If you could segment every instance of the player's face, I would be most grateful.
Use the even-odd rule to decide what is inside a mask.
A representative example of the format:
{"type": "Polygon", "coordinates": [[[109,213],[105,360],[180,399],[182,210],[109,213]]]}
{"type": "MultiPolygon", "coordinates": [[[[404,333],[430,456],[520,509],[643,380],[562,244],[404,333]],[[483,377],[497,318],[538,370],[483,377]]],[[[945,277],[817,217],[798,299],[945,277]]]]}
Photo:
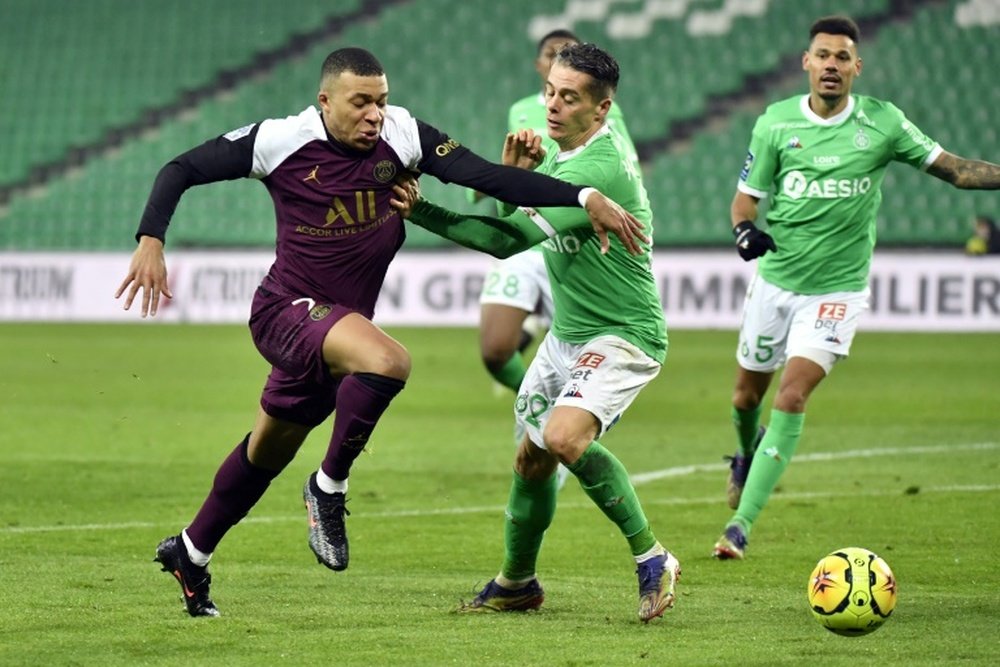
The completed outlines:
{"type": "Polygon", "coordinates": [[[318,97],[327,131],[338,141],[357,150],[367,151],[374,147],[378,140],[384,119],[388,93],[388,85],[385,75],[371,76],[362,76],[349,72],[343,72],[337,76],[324,79],[318,97]]]}
{"type": "Polygon", "coordinates": [[[547,110],[547,127],[549,136],[559,144],[561,150],[570,150],[583,144],[600,126],[611,104],[610,99],[594,100],[586,87],[591,80],[590,75],[573,69],[557,61],[550,70],[545,87],[545,99],[547,110]]]}
{"type": "Polygon", "coordinates": [[[849,36],[820,33],[814,37],[809,49],[803,56],[803,67],[808,73],[811,92],[826,100],[838,100],[849,94],[854,79],[861,71],[861,61],[858,57],[855,43],[849,36]]]}
{"type": "Polygon", "coordinates": [[[567,45],[577,43],[564,37],[553,37],[544,42],[535,61],[535,67],[541,77],[543,82],[546,80],[553,61],[557,54],[567,45]]]}

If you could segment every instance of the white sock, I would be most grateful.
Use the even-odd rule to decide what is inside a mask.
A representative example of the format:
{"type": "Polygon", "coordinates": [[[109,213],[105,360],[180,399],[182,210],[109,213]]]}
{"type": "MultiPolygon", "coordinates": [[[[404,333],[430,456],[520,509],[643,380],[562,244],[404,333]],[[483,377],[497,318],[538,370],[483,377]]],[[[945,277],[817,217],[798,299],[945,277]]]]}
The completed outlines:
{"type": "Polygon", "coordinates": [[[320,468],[317,472],[316,478],[317,484],[321,491],[328,494],[337,493],[347,494],[348,486],[348,480],[335,480],[328,475],[320,468]]]}
{"type": "Polygon", "coordinates": [[[534,576],[521,580],[512,580],[505,577],[501,574],[498,574],[495,580],[499,585],[509,590],[517,590],[524,587],[536,577],[534,576]]]}
{"type": "Polygon", "coordinates": [[[636,563],[641,563],[651,559],[662,555],[666,553],[666,549],[659,543],[656,543],[651,549],[644,553],[634,556],[636,563]]]}
{"type": "Polygon", "coordinates": [[[185,529],[180,533],[189,558],[192,563],[198,566],[203,567],[207,566],[212,556],[212,552],[207,554],[199,550],[194,546],[185,529]]]}

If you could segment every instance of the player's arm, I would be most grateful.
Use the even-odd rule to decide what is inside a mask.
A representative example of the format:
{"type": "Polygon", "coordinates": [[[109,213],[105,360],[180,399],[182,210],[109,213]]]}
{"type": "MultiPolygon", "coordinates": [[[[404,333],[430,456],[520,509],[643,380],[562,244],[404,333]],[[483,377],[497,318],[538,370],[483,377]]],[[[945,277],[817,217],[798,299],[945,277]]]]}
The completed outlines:
{"type": "MultiPolygon", "coordinates": [[[[423,156],[418,166],[422,172],[430,174],[446,183],[452,182],[476,189],[497,199],[522,206],[539,207],[583,207],[596,230],[610,231],[620,238],[628,251],[633,254],[641,254],[640,242],[648,243],[641,224],[635,217],[594,188],[570,184],[546,175],[510,166],[499,165],[488,161],[426,124],[417,121],[423,156]]],[[[606,234],[602,239],[602,251],[607,251],[608,244],[606,234]]]]}
{"type": "Polygon", "coordinates": [[[155,180],[136,234],[138,245],[132,256],[128,272],[114,295],[118,299],[127,291],[124,306],[125,311],[130,308],[138,292],[142,290],[141,317],[155,316],[161,296],[173,298],[167,280],[167,273],[163,250],[167,228],[181,196],[189,187],[220,181],[246,177],[250,174],[253,161],[253,145],[257,130],[257,125],[243,137],[232,140],[224,136],[209,141],[176,157],[161,168],[155,180]]]}
{"type": "MultiPolygon", "coordinates": [[[[408,218],[413,223],[465,247],[486,253],[501,259],[526,250],[551,237],[569,230],[589,226],[589,220],[577,212],[562,215],[556,214],[544,217],[534,209],[524,208],[507,217],[499,218],[481,215],[460,214],[420,199],[412,205],[408,218]]],[[[565,209],[553,209],[557,212],[565,209]]]]}
{"type": "Polygon", "coordinates": [[[770,141],[771,134],[768,130],[767,114],[757,118],[751,137],[749,149],[737,182],[737,190],[730,207],[732,231],[738,253],[745,262],[761,257],[768,251],[777,252],[776,244],[771,236],[756,226],[759,201],[767,196],[770,185],[778,172],[778,156],[774,146],[770,141]]]}
{"type": "Polygon", "coordinates": [[[962,158],[946,151],[942,151],[927,169],[928,173],[961,189],[990,190],[1000,189],[1000,165],[985,161],[962,158]]]}

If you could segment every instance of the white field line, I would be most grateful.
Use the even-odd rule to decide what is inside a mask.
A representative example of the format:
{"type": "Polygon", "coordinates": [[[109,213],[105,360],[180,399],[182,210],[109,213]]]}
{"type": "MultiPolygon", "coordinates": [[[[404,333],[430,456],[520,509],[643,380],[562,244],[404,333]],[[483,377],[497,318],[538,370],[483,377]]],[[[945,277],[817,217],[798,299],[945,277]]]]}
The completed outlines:
{"type": "MultiPolygon", "coordinates": [[[[950,453],[958,451],[981,450],[992,450],[1000,448],[1000,443],[992,442],[966,444],[883,448],[797,454],[792,459],[797,464],[807,462],[823,462],[846,459],[889,456],[950,453]]],[[[728,463],[700,464],[676,467],[632,475],[631,479],[634,485],[640,485],[664,478],[684,476],[700,472],[713,472],[728,469],[728,463]]]]}
{"type": "MultiPolygon", "coordinates": [[[[987,442],[958,445],[926,446],[812,453],[795,456],[794,462],[821,462],[854,458],[930,454],[945,454],[959,451],[1000,449],[1000,443],[987,442]]],[[[7,535],[61,532],[82,532],[145,529],[166,526],[161,522],[122,522],[116,523],[36,526],[12,526],[0,527],[0,535],[7,535]]],[[[501,514],[504,510],[504,506],[472,506],[432,509],[397,510],[384,512],[352,513],[352,520],[370,518],[427,517],[433,516],[478,514],[501,514]]],[[[637,486],[661,479],[724,470],[728,467],[725,463],[681,466],[633,475],[631,480],[637,486]]],[[[1000,491],[1000,484],[922,486],[918,493],[984,493],[1000,491]]],[[[699,505],[720,503],[720,495],[708,497],[643,500],[643,505],[699,505]]],[[[771,501],[831,498],[840,495],[840,491],[821,492],[780,493],[772,496],[771,501]]],[[[241,524],[258,524],[300,522],[304,520],[302,515],[273,517],[246,517],[241,524]]],[[[852,490],[852,495],[870,497],[902,495],[899,489],[860,492],[852,490]]],[[[589,502],[560,503],[561,510],[593,507],[589,502]]]]}

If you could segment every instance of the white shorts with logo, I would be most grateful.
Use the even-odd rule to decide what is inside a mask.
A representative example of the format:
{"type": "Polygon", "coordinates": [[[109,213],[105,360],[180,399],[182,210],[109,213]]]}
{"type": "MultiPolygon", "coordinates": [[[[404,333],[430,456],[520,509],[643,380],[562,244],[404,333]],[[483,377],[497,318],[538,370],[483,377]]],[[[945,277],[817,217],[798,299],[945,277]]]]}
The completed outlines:
{"type": "Polygon", "coordinates": [[[598,437],[609,429],[621,416],[643,387],[656,377],[661,365],[633,344],[613,335],[599,336],[584,344],[572,344],[561,341],[549,332],[542,341],[520,387],[515,404],[515,419],[536,445],[543,446],[542,434],[554,406],[569,406],[581,408],[593,414],[600,423],[598,437]]]}
{"type": "Polygon", "coordinates": [[[532,313],[537,313],[547,322],[551,321],[553,310],[551,288],[542,252],[537,249],[531,249],[495,262],[486,276],[480,298],[480,304],[498,304],[511,306],[532,313]]]}
{"type": "MultiPolygon", "coordinates": [[[[755,275],[751,281],[745,299],[738,347],[736,355],[739,366],[750,371],[773,372],[793,356],[813,357],[830,355],[814,355],[810,351],[827,352],[836,360],[848,356],[861,314],[869,307],[869,288],[859,292],[842,291],[819,295],[803,295],[780,288],[755,275]]],[[[830,368],[821,363],[828,373],[830,368]]]]}

